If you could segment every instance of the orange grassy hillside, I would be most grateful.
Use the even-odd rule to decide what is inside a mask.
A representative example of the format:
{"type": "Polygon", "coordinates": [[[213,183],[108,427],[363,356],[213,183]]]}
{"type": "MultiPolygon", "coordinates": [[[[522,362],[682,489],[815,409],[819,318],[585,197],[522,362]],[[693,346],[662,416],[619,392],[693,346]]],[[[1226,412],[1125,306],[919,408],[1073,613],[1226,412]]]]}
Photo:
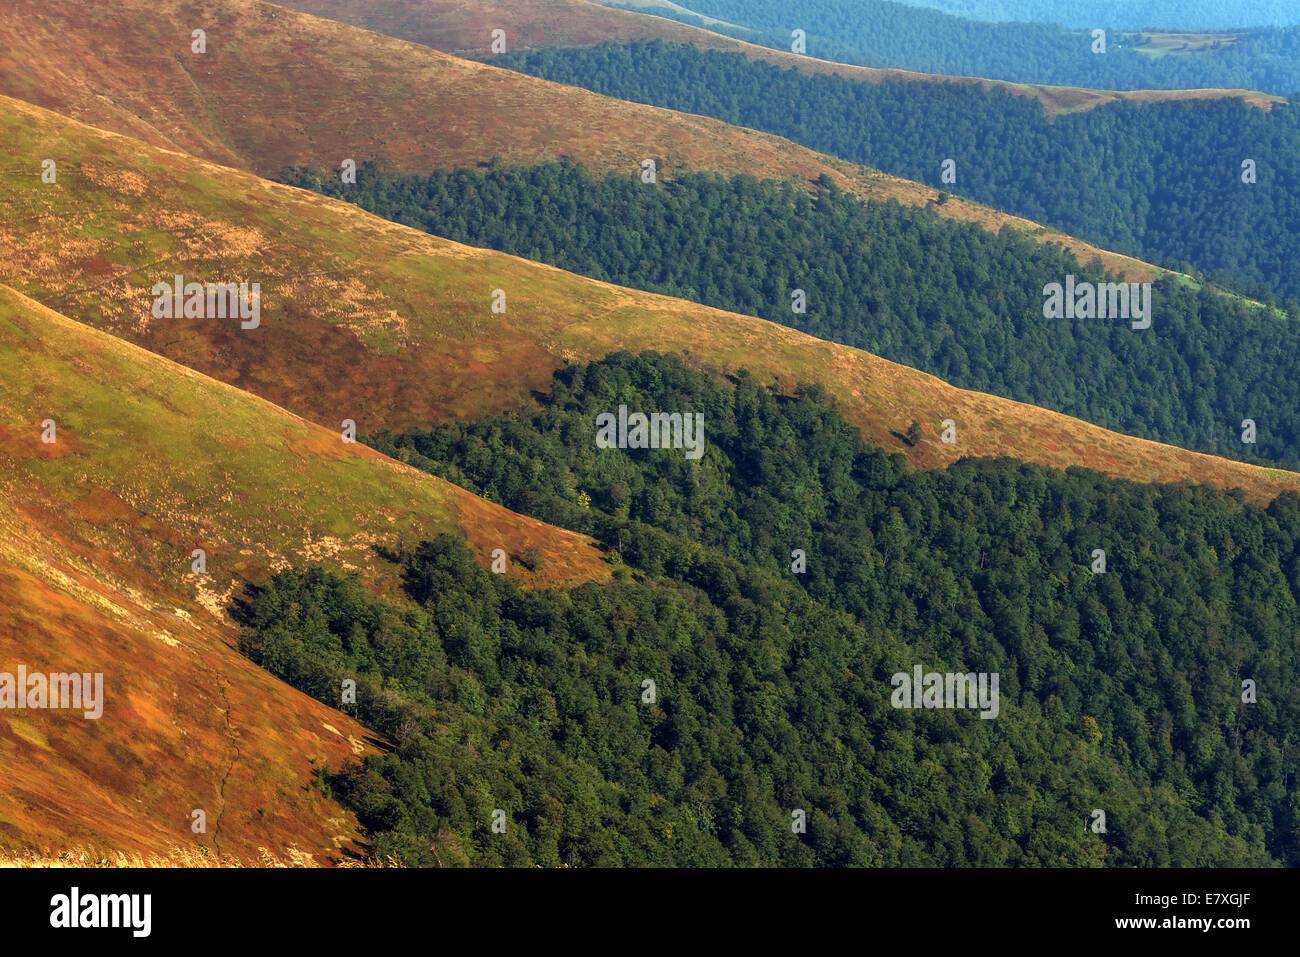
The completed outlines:
{"type": "Polygon", "coordinates": [[[89,5],[77,0],[6,0],[6,14],[0,21],[0,92],[151,143],[269,176],[292,164],[318,164],[334,169],[345,159],[382,159],[398,169],[423,171],[442,166],[468,165],[495,156],[512,163],[532,163],[566,153],[594,167],[635,171],[643,158],[656,156],[674,168],[710,169],[778,176],[815,175],[832,170],[824,157],[782,140],[702,118],[624,102],[443,54],[435,50],[255,0],[122,0],[89,5]],[[205,31],[205,52],[193,52],[192,31],[205,31]]]}
{"type": "MultiPolygon", "coordinates": [[[[957,198],[935,207],[936,190],[811,151],[781,138],[708,119],[630,103],[442,54],[430,48],[254,0],[118,0],[110,4],[85,4],[77,0],[7,0],[6,16],[0,19],[0,93],[163,147],[272,177],[289,165],[337,169],[344,159],[380,161],[393,170],[419,172],[481,163],[494,158],[522,166],[570,156],[599,172],[633,176],[645,158],[656,158],[666,180],[685,170],[813,180],[825,174],[864,199],[897,200],[996,231],[1008,225],[1041,242],[1065,244],[1086,261],[1096,258],[1131,281],[1147,281],[1162,269],[1094,247],[1035,223],[957,198]],[[206,53],[192,53],[192,30],[205,30],[206,53]]],[[[478,23],[477,4],[450,9],[412,7],[415,23],[478,23]]],[[[515,23],[538,23],[538,6],[497,7],[515,23]]],[[[565,23],[564,7],[546,5],[544,22],[565,23]]],[[[582,5],[581,16],[616,14],[595,5],[582,5]]],[[[670,23],[629,14],[633,25],[670,23]]],[[[786,56],[753,46],[754,55],[786,56]]],[[[727,45],[736,42],[698,31],[727,45]]]]}
{"type": "Polygon", "coordinates": [[[588,540],[506,511],[423,473],[409,469],[265,402],[51,311],[0,286],[0,671],[103,673],[104,711],[97,721],[63,710],[5,710],[0,725],[0,849],[42,852],[72,847],[166,855],[207,855],[227,863],[341,858],[359,835],[353,817],[311,785],[314,767],[336,768],[368,747],[366,731],[349,717],[297,693],[239,654],[227,607],[238,584],[289,564],[317,561],[363,573],[379,590],[395,587],[396,569],[379,559],[373,547],[449,531],[464,535],[486,563],[494,547],[516,556],[535,549],[541,564],[526,580],[601,580],[608,570],[588,540]],[[194,549],[206,551],[207,574],[192,575],[194,549]],[[191,811],[206,812],[207,833],[191,832],[191,811]]]}
{"type": "Polygon", "coordinates": [[[0,195],[0,240],[12,254],[0,263],[0,280],[74,317],[259,395],[333,429],[344,417],[355,420],[361,432],[412,427],[517,406],[531,390],[547,389],[552,371],[568,359],[592,359],[628,347],[680,353],[701,367],[735,370],[743,366],[791,388],[800,380],[823,383],[867,437],[929,468],[966,455],[1004,455],[1055,466],[1079,465],[1142,480],[1193,480],[1244,488],[1258,501],[1300,484],[1297,474],[1254,467],[1134,439],[1034,407],[954,388],[934,377],[761,320],[605,284],[504,254],[467,247],[381,220],[353,206],[98,131],[12,100],[0,105],[0,133],[20,157],[65,156],[78,163],[51,185],[34,175],[10,174],[0,195]],[[230,319],[154,319],[151,288],[177,274],[205,281],[261,283],[261,326],[249,332],[230,319]],[[915,418],[929,438],[912,450],[895,437],[915,418]],[[950,446],[934,438],[946,418],[956,421],[959,439],[950,446]],[[506,313],[492,311],[495,290],[506,294],[506,313]]]}

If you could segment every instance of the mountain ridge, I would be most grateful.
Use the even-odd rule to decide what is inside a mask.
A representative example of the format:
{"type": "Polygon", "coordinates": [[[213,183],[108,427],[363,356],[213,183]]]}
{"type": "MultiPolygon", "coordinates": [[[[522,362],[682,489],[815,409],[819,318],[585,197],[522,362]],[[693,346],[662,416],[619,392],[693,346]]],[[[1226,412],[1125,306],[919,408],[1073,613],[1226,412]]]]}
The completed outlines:
{"type": "Polygon", "coordinates": [[[47,187],[33,177],[0,208],[0,233],[15,252],[0,268],[0,280],[81,319],[331,427],[345,417],[355,419],[359,432],[411,428],[514,406],[531,389],[546,389],[552,371],[569,359],[598,358],[612,351],[649,349],[691,355],[694,364],[721,372],[745,367],[790,389],[802,381],[823,382],[870,441],[905,454],[918,467],[933,468],[969,455],[1008,455],[1048,465],[1079,465],[1145,481],[1205,481],[1225,487],[1241,484],[1255,500],[1267,500],[1300,481],[1294,473],[1231,462],[1124,436],[1030,406],[954,388],[931,376],[769,322],[585,279],[542,264],[446,241],[369,215],[354,206],[141,145],[10,100],[0,126],[30,157],[58,150],[93,157],[73,189],[71,176],[47,187]],[[174,275],[262,281],[263,322],[252,334],[200,320],[150,320],[150,286],[174,275]],[[126,215],[139,198],[130,192],[135,182],[149,182],[155,210],[126,215]],[[929,439],[912,448],[896,438],[912,420],[921,421],[929,439]],[[935,441],[942,419],[958,422],[962,440],[951,445],[935,441]],[[506,289],[511,304],[503,317],[491,311],[493,289],[506,289]],[[94,223],[107,219],[119,222],[120,240],[104,240],[94,223]],[[39,235],[14,224],[47,223],[39,235]]]}
{"type": "Polygon", "coordinates": [[[1120,91],[1016,82],[972,76],[927,73],[904,69],[868,67],[774,49],[641,11],[633,11],[583,0],[479,0],[472,12],[461,0],[383,0],[362,4],[355,0],[278,0],[279,5],[324,18],[336,20],[457,55],[485,56],[491,52],[491,29],[505,29],[507,42],[522,37],[512,49],[536,49],[551,46],[584,46],[604,42],[642,42],[653,40],[684,43],[701,49],[735,53],[785,68],[867,82],[906,81],[927,83],[948,82],[999,89],[1038,100],[1049,113],[1073,112],[1121,101],[1236,98],[1266,111],[1285,97],[1249,90],[1136,90],[1120,91]]]}
{"type": "Polygon", "coordinates": [[[312,785],[313,769],[338,766],[383,744],[359,723],[283,684],[242,655],[228,605],[241,586],[295,563],[323,560],[359,574],[380,594],[398,589],[398,572],[374,551],[448,529],[468,538],[486,567],[495,546],[517,556],[533,547],[543,563],[535,576],[517,563],[509,572],[528,580],[603,580],[608,568],[589,540],[517,515],[356,444],[345,451],[340,437],[210,378],[54,312],[5,286],[0,291],[0,668],[104,674],[103,715],[98,721],[57,710],[6,711],[0,726],[0,759],[9,782],[0,798],[0,848],[56,853],[71,847],[155,854],[187,853],[225,862],[259,864],[267,858],[334,863],[366,853],[354,817],[312,785]],[[205,832],[190,831],[193,809],[206,812],[205,832]],[[192,575],[198,548],[207,567],[192,575]],[[54,442],[41,441],[52,421],[54,442]]]}
{"type": "Polygon", "coordinates": [[[87,9],[73,0],[13,0],[16,15],[0,20],[0,46],[13,52],[0,62],[0,93],[112,132],[262,176],[275,176],[285,168],[314,165],[337,170],[344,159],[373,160],[391,169],[418,172],[500,160],[517,166],[571,156],[594,170],[637,174],[643,159],[656,158],[662,179],[682,169],[775,178],[828,176],[863,199],[896,200],[995,231],[1008,226],[1045,243],[1064,245],[1084,261],[1097,256],[1109,270],[1141,282],[1170,271],[1093,245],[1031,221],[954,196],[938,206],[939,190],[815,152],[775,136],[701,117],[621,101],[512,72],[258,0],[128,1],[87,9]],[[206,54],[191,54],[189,21],[211,24],[206,54]],[[279,71],[249,72],[247,65],[276,62],[283,49],[293,49],[296,58],[279,71]],[[153,78],[147,89],[137,79],[146,69],[153,78]],[[102,60],[97,70],[69,66],[102,60]],[[257,114],[277,119],[249,122],[257,114]]]}

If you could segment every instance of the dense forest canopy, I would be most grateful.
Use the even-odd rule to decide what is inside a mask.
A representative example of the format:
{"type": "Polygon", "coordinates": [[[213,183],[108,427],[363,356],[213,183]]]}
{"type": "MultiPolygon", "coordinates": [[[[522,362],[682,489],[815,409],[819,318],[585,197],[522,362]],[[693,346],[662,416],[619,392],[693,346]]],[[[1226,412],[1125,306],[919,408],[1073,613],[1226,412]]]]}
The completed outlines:
{"type": "MultiPolygon", "coordinates": [[[[932,9],[965,18],[995,22],[1031,22],[1054,23],[1081,28],[1099,26],[1127,29],[1154,28],[1192,30],[1231,30],[1248,27],[1293,25],[1300,22],[1300,7],[1292,0],[1130,0],[1120,4],[1112,0],[895,0],[904,5],[932,9]]],[[[804,10],[803,0],[786,0],[784,6],[795,14],[804,10]]],[[[709,6],[710,0],[702,0],[685,5],[696,9],[709,6]]]]}
{"type": "MultiPolygon", "coordinates": [[[[778,49],[792,50],[792,30],[805,30],[808,56],[873,67],[891,67],[931,73],[1111,90],[1170,89],[1246,89],[1287,96],[1300,91],[1300,26],[1268,27],[1244,30],[1234,23],[1229,36],[1213,37],[1143,36],[1122,26],[1134,4],[1116,4],[1116,14],[1067,29],[1036,16],[1022,23],[993,23],[961,18],[933,10],[880,0],[696,0],[688,8],[735,25],[730,27],[666,7],[646,11],[778,49]],[[1093,29],[1107,30],[1106,53],[1093,53],[1093,29]]],[[[1295,6],[1289,4],[1288,19],[1295,24],[1295,6]]]]}
{"type": "Polygon", "coordinates": [[[415,864],[1267,865],[1300,863],[1300,817],[1295,806],[1300,555],[1300,496],[1286,495],[1264,510],[1215,489],[1147,486],[1000,460],[967,460],[941,472],[909,472],[901,459],[867,446],[816,388],[779,397],[742,373],[730,383],[704,377],[668,357],[623,355],[557,372],[553,394],[517,414],[374,441],[381,448],[526,512],[601,536],[620,563],[613,585],[525,592],[450,535],[390,555],[405,567],[406,594],[379,600],[353,581],[318,568],[282,572],[237,602],[244,651],[280,677],[335,705],[345,678],[357,681],[356,701],[342,706],[394,741],[394,749],[322,779],[371,829],[377,852],[415,864]],[[596,450],[594,416],[623,402],[638,409],[703,413],[709,448],[697,463],[675,450],[596,450]],[[1000,675],[999,714],[891,706],[895,675],[924,670],[1000,675]],[[803,550],[807,568],[796,572],[792,550],[803,550]],[[802,810],[807,832],[791,827],[802,810]]]}
{"type": "Polygon", "coordinates": [[[937,375],[954,384],[1050,408],[1117,430],[1204,452],[1300,465],[1300,425],[1292,414],[1300,405],[1300,326],[1223,295],[1164,280],[1154,287],[1152,328],[1137,332],[1123,319],[1044,318],[1044,287],[1073,275],[1081,282],[1104,282],[1100,269],[1082,266],[1069,254],[1006,231],[1000,235],[891,202],[865,204],[826,181],[810,192],[793,184],[692,174],[649,187],[635,177],[598,177],[570,162],[530,168],[491,167],[396,178],[362,166],[353,185],[305,169],[287,173],[286,181],[350,200],[381,216],[461,242],[494,248],[613,283],[654,291],[776,321],[937,375]],[[1256,443],[1243,444],[1241,423],[1248,417],[1256,423],[1256,443]],[[807,312],[795,313],[792,292],[803,289],[807,312]]]}
{"type": "Polygon", "coordinates": [[[1235,100],[1118,103],[1049,118],[1038,100],[957,83],[864,82],[787,70],[743,57],[657,42],[511,54],[493,58],[491,62],[604,94],[712,117],[783,136],[808,147],[936,187],[1041,222],[1103,247],[1158,263],[1190,263],[1216,279],[1260,296],[1265,286],[1287,296],[1300,296],[1300,114],[1293,103],[1266,111],[1235,100]],[[945,160],[953,160],[954,183],[943,178],[945,160]],[[1254,182],[1245,183],[1247,160],[1254,182]]]}

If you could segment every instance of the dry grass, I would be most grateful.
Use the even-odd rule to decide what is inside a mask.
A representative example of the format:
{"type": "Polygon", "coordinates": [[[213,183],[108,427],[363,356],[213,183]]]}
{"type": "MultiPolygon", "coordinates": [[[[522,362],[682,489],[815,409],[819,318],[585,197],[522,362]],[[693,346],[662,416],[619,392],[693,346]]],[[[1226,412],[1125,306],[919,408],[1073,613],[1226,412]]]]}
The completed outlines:
{"type": "Polygon", "coordinates": [[[798,380],[822,382],[868,438],[928,468],[968,455],[1005,455],[1058,467],[1081,465],[1141,481],[1197,481],[1244,489],[1258,502],[1300,485],[1300,476],[1199,455],[1117,434],[1034,407],[954,388],[930,376],[763,321],[581,278],[543,265],[446,241],[372,217],[355,207],[95,131],[11,100],[0,113],[0,131],[25,155],[93,155],[97,166],[130,172],[152,183],[149,209],[114,190],[111,180],[70,179],[56,190],[30,178],[11,177],[12,190],[0,194],[0,238],[13,252],[0,266],[0,279],[81,319],[252,392],[330,428],[351,409],[361,431],[410,428],[517,407],[530,390],[546,390],[552,371],[568,359],[593,359],[624,347],[679,353],[705,369],[749,369],[791,389],[798,380]],[[238,335],[204,319],[142,325],[149,283],[176,273],[262,280],[264,328],[258,336],[238,335]],[[892,436],[914,419],[934,429],[944,417],[957,420],[962,438],[955,446],[928,441],[909,449],[892,436]],[[212,235],[254,227],[268,240],[253,255],[195,237],[193,222],[212,235]],[[488,307],[491,289],[509,289],[510,314],[494,316],[488,307]],[[340,283],[360,290],[345,302],[332,293],[340,283]],[[118,282],[104,282],[103,261],[120,269],[118,282]],[[38,233],[12,224],[45,223],[38,233]]]}
{"type": "Polygon", "coordinates": [[[131,853],[120,851],[98,852],[81,850],[43,853],[31,852],[0,852],[0,868],[172,868],[263,867],[268,868],[317,867],[321,866],[309,857],[295,859],[294,855],[278,856],[265,849],[252,861],[200,853],[193,850],[178,847],[163,853],[131,853]]]}
{"type": "Polygon", "coordinates": [[[236,651],[234,630],[226,611],[230,595],[244,580],[258,580],[283,565],[319,560],[366,575],[380,590],[396,587],[396,568],[378,559],[372,547],[452,531],[466,537],[485,563],[497,545],[516,555],[536,546],[549,560],[533,575],[516,562],[511,571],[529,581],[602,580],[610,570],[589,540],[510,512],[355,444],[342,453],[340,437],[254,397],[57,314],[0,286],[0,457],[0,661],[6,668],[103,673],[105,705],[99,721],[57,710],[9,712],[0,724],[0,845],[30,849],[35,841],[76,848],[104,842],[126,854],[169,854],[178,843],[206,860],[260,862],[262,847],[294,847],[320,863],[345,859],[359,836],[353,816],[312,786],[314,767],[338,768],[376,743],[356,721],[284,685],[236,651]],[[43,454],[39,424],[48,414],[57,419],[64,455],[43,454]],[[190,550],[208,551],[208,576],[189,575],[190,550]],[[191,834],[189,814],[196,807],[207,812],[207,833],[191,834]]]}
{"type": "MultiPolygon", "coordinates": [[[[933,207],[938,191],[806,149],[786,140],[701,117],[625,102],[446,55],[435,47],[484,50],[493,27],[500,25],[521,45],[566,45],[660,35],[816,72],[833,72],[868,80],[983,82],[846,66],[769,50],[657,18],[564,0],[396,0],[375,7],[336,0],[294,1],[416,40],[408,42],[254,0],[130,0],[88,5],[76,0],[7,0],[11,14],[0,21],[0,92],[139,140],[265,176],[292,165],[336,169],[342,159],[375,160],[395,170],[417,172],[472,165],[495,158],[523,166],[570,156],[599,172],[632,175],[647,155],[660,159],[666,179],[686,170],[813,180],[825,174],[864,199],[894,199],[997,230],[1008,224],[1038,241],[1067,243],[1085,259],[1098,258],[1133,281],[1145,281],[1156,267],[1106,252],[1017,217],[961,200],[933,207]],[[208,24],[208,53],[192,55],[186,42],[192,23],[208,24]]],[[[1081,109],[1126,94],[1016,85],[1017,92],[1040,97],[1051,110],[1081,109]]],[[[236,248],[265,239],[258,229],[229,222],[223,239],[236,248]]],[[[1232,96],[1231,91],[1132,93],[1136,97],[1232,96]]],[[[144,184],[118,179],[123,199],[138,197],[144,184]]],[[[210,232],[211,222],[188,221],[193,233],[210,232]]]]}
{"type": "Polygon", "coordinates": [[[1144,52],[1169,53],[1186,53],[1211,52],[1217,43],[1219,49],[1226,49],[1236,46],[1242,34],[1224,33],[1186,33],[1164,32],[1142,32],[1140,36],[1144,52]]]}
{"type": "MultiPolygon", "coordinates": [[[[237,653],[223,610],[232,587],[283,565],[318,558],[363,571],[381,589],[393,579],[371,545],[456,528],[483,554],[500,543],[516,554],[537,547],[544,581],[588,580],[609,574],[593,543],[492,505],[365,449],[335,444],[339,420],[354,417],[362,431],[416,426],[516,407],[567,359],[596,359],[618,349],[659,349],[711,370],[749,369],[783,387],[821,381],[868,439],[932,468],[964,455],[1004,454],[1053,466],[1084,465],[1127,478],[1240,486],[1257,502],[1300,484],[1300,478],[1124,437],[1044,410],[954,388],[932,377],[765,322],[584,279],[545,266],[445,241],[371,217],[352,207],[74,122],[26,103],[0,97],[0,248],[0,319],[0,661],[105,672],[109,704],[98,724],[41,711],[0,724],[0,838],[12,862],[204,860],[260,866],[265,848],[299,848],[317,865],[347,860],[358,836],[355,821],[310,785],[312,764],[335,767],[366,745],[364,728],[272,679],[237,653]],[[263,330],[250,336],[211,320],[151,321],[150,285],[174,274],[262,282],[263,330]],[[186,578],[188,552],[206,546],[217,572],[205,583],[186,578]],[[209,810],[210,834],[186,845],[187,815],[196,806],[209,810]],[[63,438],[54,455],[35,439],[43,417],[55,415],[63,438]],[[60,158],[59,182],[47,187],[33,173],[42,156],[60,158]],[[940,418],[958,420],[959,445],[943,446],[932,435],[940,418]],[[920,420],[928,440],[907,449],[892,434],[920,420]],[[510,315],[494,316],[487,307],[489,290],[510,289],[510,315]],[[114,852],[26,853],[35,846],[90,848],[101,841],[114,852]]],[[[265,128],[228,137],[235,115],[259,106],[214,78],[179,99],[178,113],[147,113],[154,138],[274,158],[260,148],[281,135],[295,151],[321,133],[336,152],[351,131],[377,144],[373,114],[357,113],[370,127],[310,125],[308,114],[334,100],[321,90],[265,128]]],[[[119,21],[166,3],[74,6],[100,31],[57,32],[74,5],[55,0],[29,9],[16,61],[56,35],[67,41],[56,62],[67,69],[104,43],[102,74],[129,101],[154,81],[157,103],[167,103],[166,73],[130,73],[119,21]]],[[[686,119],[665,117],[698,163],[758,162],[762,172],[810,173],[780,141],[736,130],[706,148],[686,119]]],[[[212,37],[248,36],[230,10],[267,28],[263,57],[328,55],[326,35],[277,34],[270,26],[294,15],[255,3],[186,5],[209,19],[212,37]]],[[[481,88],[519,98],[510,109],[532,114],[542,102],[503,73],[443,59],[437,67],[462,78],[461,107],[481,88]]],[[[838,163],[836,175],[926,202],[920,188],[838,163]]],[[[564,136],[539,125],[522,156],[552,155],[564,136]]],[[[610,113],[613,143],[636,144],[636,113],[610,113]]],[[[82,104],[114,122],[136,109],[98,100],[87,86],[82,104]]],[[[419,145],[426,126],[409,131],[383,110],[395,142],[419,145]]],[[[257,89],[277,97],[275,83],[254,71],[257,89]]],[[[374,60],[341,58],[343,69],[370,69],[374,60]]],[[[950,201],[944,208],[979,217],[979,208],[950,201]]],[[[378,54],[417,55],[376,40],[378,54]]],[[[0,61],[0,73],[14,83],[13,58],[0,61]]],[[[579,112],[594,100],[568,93],[579,112]]],[[[143,42],[162,43],[155,24],[143,42]]]]}
{"type": "MultiPolygon", "coordinates": [[[[57,851],[0,851],[0,868],[75,869],[102,869],[143,868],[160,869],[261,868],[276,869],[299,868],[312,869],[327,866],[311,856],[293,848],[277,853],[261,847],[253,857],[222,856],[176,846],[157,853],[148,853],[78,849],[57,851]]],[[[332,867],[351,868],[402,867],[394,858],[383,861],[374,858],[350,857],[329,863],[332,867]]]]}
{"type": "MultiPolygon", "coordinates": [[[[903,82],[975,84],[1037,99],[1049,114],[1079,111],[1122,100],[1208,99],[1237,98],[1265,110],[1285,101],[1284,97],[1243,90],[1107,91],[927,74],[904,70],[861,67],[775,50],[656,16],[609,8],[586,0],[283,0],[284,5],[321,17],[330,18],[443,51],[477,56],[489,54],[492,29],[505,29],[512,50],[661,40],[691,45],[701,49],[741,53],[752,59],[811,74],[835,75],[862,82],[903,82]]],[[[1202,50],[1217,40],[1233,43],[1236,37],[1211,34],[1143,34],[1151,51],[1202,50]]]]}

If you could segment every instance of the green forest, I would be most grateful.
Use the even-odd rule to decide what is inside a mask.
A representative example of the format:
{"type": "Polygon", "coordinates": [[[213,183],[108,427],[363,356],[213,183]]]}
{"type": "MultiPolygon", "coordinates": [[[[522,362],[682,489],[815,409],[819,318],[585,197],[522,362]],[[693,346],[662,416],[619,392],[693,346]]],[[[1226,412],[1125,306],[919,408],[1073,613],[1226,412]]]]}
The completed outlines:
{"type": "Polygon", "coordinates": [[[494,57],[490,62],[611,96],[704,115],[783,136],[811,148],[933,186],[1054,227],[1102,247],[1166,266],[1192,265],[1213,280],[1255,297],[1300,295],[1300,120],[1293,103],[1266,111],[1233,100],[1119,103],[1052,117],[1032,98],[955,83],[863,82],[786,70],[742,56],[656,43],[518,53],[494,57]],[[947,158],[955,162],[955,183],[944,183],[941,173],[947,158]],[[1254,160],[1255,183],[1243,183],[1245,160],[1254,160]]]}
{"type": "MultiPolygon", "coordinates": [[[[305,169],[287,172],[284,181],[349,200],[381,216],[452,239],[537,260],[605,281],[667,294],[789,325],[819,337],[852,345],[943,378],[960,387],[988,392],[1063,412],[1122,432],[1216,454],[1295,466],[1300,463],[1300,361],[1295,324],[1215,292],[1164,280],[1153,289],[1154,315],[1151,330],[1135,331],[1123,320],[1043,318],[1044,286],[1072,274],[1084,281],[1106,281],[1100,268],[1081,266],[1071,255],[1006,231],[1000,235],[891,202],[865,204],[828,182],[808,186],[692,173],[651,188],[635,177],[598,177],[572,162],[528,168],[492,167],[415,177],[390,177],[369,164],[359,169],[355,185],[305,169]],[[1256,421],[1257,443],[1241,443],[1241,421],[1256,421]],[[794,313],[791,295],[796,288],[807,292],[807,312],[794,313]]],[[[1287,302],[1291,314],[1300,316],[1300,304],[1287,302]]]]}
{"type": "MultiPolygon", "coordinates": [[[[1192,30],[1229,29],[1263,26],[1282,26],[1300,23],[1300,9],[1290,0],[1251,0],[1248,4],[1231,0],[1129,0],[1120,7],[1111,0],[897,0],[904,5],[932,9],[970,19],[998,22],[1041,22],[1091,28],[1095,26],[1116,27],[1127,29],[1156,28],[1192,30]]],[[[786,0],[785,7],[798,13],[808,9],[799,0],[786,0]]],[[[689,5],[696,9],[710,5],[710,0],[700,0],[689,5]]]]}
{"type": "MultiPolygon", "coordinates": [[[[1149,486],[1002,460],[964,460],[943,471],[911,472],[901,457],[867,446],[817,388],[778,396],[742,373],[728,380],[708,378],[668,356],[623,354],[557,371],[552,393],[517,413],[411,435],[370,437],[374,446],[514,508],[600,537],[616,567],[612,584],[526,591],[453,536],[382,551],[404,570],[404,594],[376,598],[357,581],[317,567],[283,571],[236,600],[243,651],[305,692],[337,706],[345,679],[358,682],[350,713],[392,741],[392,748],[318,780],[357,812],[379,855],[418,865],[993,865],[1163,866],[1300,864],[1300,817],[1295,806],[1300,614],[1300,496],[1285,494],[1264,510],[1212,488],[1149,486]],[[707,453],[692,463],[678,450],[596,450],[594,416],[618,405],[704,414],[707,453]],[[968,710],[892,708],[891,674],[924,670],[999,674],[1001,705],[994,721],[968,710]]],[[[915,441],[934,441],[932,423],[921,423],[915,441]]]]}
{"type": "MultiPolygon", "coordinates": [[[[1061,0],[1027,0],[1033,13],[1021,22],[981,22],[914,5],[873,0],[691,0],[688,14],[667,6],[641,10],[778,49],[792,50],[792,30],[804,29],[808,56],[873,67],[893,67],[921,72],[1098,89],[1246,89],[1288,96],[1300,91],[1300,35],[1294,3],[1271,0],[1277,7],[1245,13],[1233,8],[1216,18],[1230,33],[1203,46],[1177,39],[1155,42],[1134,31],[1154,25],[1139,3],[1074,4],[1061,0]],[[1108,30],[1105,54],[1093,52],[1093,29],[1108,30]],[[1068,7],[1070,28],[1055,25],[1068,7]],[[694,14],[704,14],[735,26],[720,25],[694,14]]],[[[1185,30],[1213,15],[1204,8],[1211,0],[1173,5],[1181,16],[1155,15],[1155,22],[1185,30]]]]}

